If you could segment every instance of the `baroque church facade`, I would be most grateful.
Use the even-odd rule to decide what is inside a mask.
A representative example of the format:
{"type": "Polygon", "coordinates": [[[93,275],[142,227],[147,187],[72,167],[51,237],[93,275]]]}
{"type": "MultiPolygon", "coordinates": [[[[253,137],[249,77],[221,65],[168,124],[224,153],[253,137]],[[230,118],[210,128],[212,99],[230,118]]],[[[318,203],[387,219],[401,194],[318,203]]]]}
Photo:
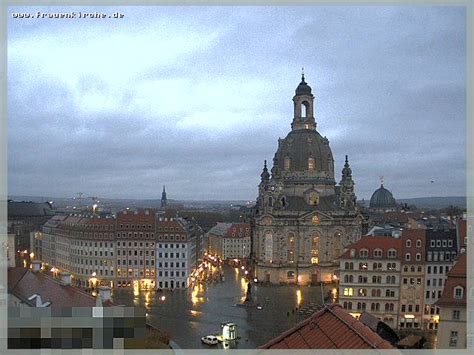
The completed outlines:
{"type": "Polygon", "coordinates": [[[294,114],[291,129],[286,138],[278,140],[278,148],[273,160],[273,166],[270,173],[265,162],[258,189],[259,193],[252,217],[252,260],[254,267],[254,275],[259,281],[277,284],[295,283],[301,285],[323,281],[332,281],[339,269],[339,257],[347,246],[360,239],[365,222],[364,218],[357,208],[352,173],[347,156],[339,185],[335,181],[333,156],[327,138],[322,136],[316,129],[317,125],[314,115],[314,99],[311,88],[305,81],[304,73],[293,98],[294,114]]]}

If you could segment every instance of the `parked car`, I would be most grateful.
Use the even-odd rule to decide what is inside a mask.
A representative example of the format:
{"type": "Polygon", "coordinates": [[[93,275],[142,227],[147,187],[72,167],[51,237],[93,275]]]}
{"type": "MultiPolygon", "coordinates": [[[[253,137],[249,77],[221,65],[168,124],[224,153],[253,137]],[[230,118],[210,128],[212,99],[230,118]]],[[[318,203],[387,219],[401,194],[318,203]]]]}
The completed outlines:
{"type": "Polygon", "coordinates": [[[202,343],[209,345],[217,345],[218,343],[219,342],[217,337],[213,335],[209,335],[201,338],[202,343]]]}

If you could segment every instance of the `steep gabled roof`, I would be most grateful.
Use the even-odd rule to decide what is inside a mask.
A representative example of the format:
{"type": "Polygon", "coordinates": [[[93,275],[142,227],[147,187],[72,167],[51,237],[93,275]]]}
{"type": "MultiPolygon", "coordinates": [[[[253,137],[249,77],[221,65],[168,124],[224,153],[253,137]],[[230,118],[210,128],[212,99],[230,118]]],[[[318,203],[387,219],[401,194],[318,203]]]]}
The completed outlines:
{"type": "MultiPolygon", "coordinates": [[[[32,272],[24,268],[18,267],[8,269],[8,293],[12,294],[24,302],[33,306],[36,302],[28,299],[35,294],[39,295],[43,302],[50,302],[50,307],[55,308],[86,307],[95,307],[96,303],[96,298],[89,294],[75,287],[68,285],[63,285],[58,281],[40,272],[32,272]]],[[[116,304],[111,302],[104,302],[103,306],[112,306],[116,304]]]]}
{"type": "Polygon", "coordinates": [[[340,258],[345,259],[350,258],[359,258],[359,250],[363,249],[367,249],[368,251],[369,258],[372,258],[374,249],[382,249],[383,253],[383,258],[387,258],[388,254],[387,251],[390,249],[395,249],[400,256],[402,249],[402,241],[401,239],[389,236],[364,236],[358,241],[353,244],[348,246],[346,252],[342,254],[340,258]],[[355,250],[355,255],[351,257],[351,250],[355,250]]]}
{"type": "Polygon", "coordinates": [[[333,304],[327,306],[309,318],[282,334],[278,337],[259,347],[261,349],[394,349],[390,343],[383,339],[373,331],[348,313],[338,304],[333,304]]]}
{"type": "Polygon", "coordinates": [[[467,273],[466,264],[466,253],[462,253],[459,257],[453,268],[449,271],[443,291],[442,295],[437,302],[437,305],[442,306],[466,306],[466,295],[467,291],[466,284],[466,271],[467,273]],[[454,297],[454,289],[458,286],[463,287],[463,293],[462,298],[458,299],[454,297]]]}

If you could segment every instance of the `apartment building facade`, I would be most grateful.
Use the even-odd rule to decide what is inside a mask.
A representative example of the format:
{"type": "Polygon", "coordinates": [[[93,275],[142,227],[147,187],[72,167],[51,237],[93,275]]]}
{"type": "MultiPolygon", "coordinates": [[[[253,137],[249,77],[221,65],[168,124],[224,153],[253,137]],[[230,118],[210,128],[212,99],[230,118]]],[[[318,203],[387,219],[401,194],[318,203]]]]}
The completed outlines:
{"type": "Polygon", "coordinates": [[[458,254],[458,247],[456,230],[452,229],[444,230],[440,230],[426,229],[426,249],[425,282],[425,296],[424,321],[426,329],[437,329],[439,322],[439,307],[435,304],[441,296],[444,288],[448,272],[450,271],[458,254]]]}
{"type": "Polygon", "coordinates": [[[210,229],[207,235],[208,243],[208,251],[213,254],[217,255],[224,260],[238,258],[236,259],[248,258],[250,254],[251,239],[250,236],[250,225],[246,223],[217,223],[217,225],[210,229]]]}
{"type": "Polygon", "coordinates": [[[354,316],[358,318],[362,312],[367,311],[380,319],[392,327],[396,328],[398,324],[401,268],[400,255],[402,251],[402,239],[385,236],[376,237],[370,236],[365,236],[357,242],[348,247],[340,259],[340,272],[339,303],[354,316]]]}
{"type": "Polygon", "coordinates": [[[425,252],[425,230],[421,229],[407,229],[402,232],[401,237],[402,244],[401,265],[400,303],[398,319],[400,320],[398,325],[400,329],[412,328],[421,329],[423,325],[424,304],[425,252]]]}
{"type": "MultiPolygon", "coordinates": [[[[48,268],[53,275],[62,271],[71,272],[72,282],[76,287],[95,288],[102,285],[113,287],[131,287],[143,289],[159,288],[159,274],[164,275],[164,270],[175,278],[174,287],[188,286],[188,276],[196,265],[196,239],[203,236],[195,223],[181,219],[161,221],[159,216],[149,210],[132,211],[125,210],[118,213],[116,217],[104,218],[79,215],[61,216],[54,216],[43,225],[42,230],[31,234],[31,243],[35,260],[43,262],[43,268],[48,268]],[[166,261],[158,254],[165,244],[175,247],[178,243],[181,250],[166,261]],[[164,227],[163,223],[172,223],[175,227],[164,227]]],[[[168,288],[173,288],[172,283],[168,282],[168,288]]],[[[172,281],[163,279],[161,281],[172,281]]]]}

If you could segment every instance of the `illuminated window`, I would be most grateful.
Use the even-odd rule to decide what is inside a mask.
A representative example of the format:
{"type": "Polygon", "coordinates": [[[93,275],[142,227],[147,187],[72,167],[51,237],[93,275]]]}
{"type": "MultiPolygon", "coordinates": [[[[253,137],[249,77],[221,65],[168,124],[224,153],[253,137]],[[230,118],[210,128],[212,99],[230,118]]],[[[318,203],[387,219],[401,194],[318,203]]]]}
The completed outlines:
{"type": "Polygon", "coordinates": [[[353,296],[353,288],[344,288],[344,291],[343,292],[344,296],[353,296]]]}
{"type": "Polygon", "coordinates": [[[319,236],[313,236],[312,243],[311,256],[312,254],[311,260],[312,264],[318,264],[319,262],[319,256],[320,240],[319,236]]]}
{"type": "Polygon", "coordinates": [[[284,160],[284,169],[286,170],[290,170],[290,159],[289,157],[285,157],[284,160]]]}
{"type": "Polygon", "coordinates": [[[309,157],[308,160],[308,170],[315,170],[316,168],[315,163],[315,159],[313,157],[309,157]]]}

